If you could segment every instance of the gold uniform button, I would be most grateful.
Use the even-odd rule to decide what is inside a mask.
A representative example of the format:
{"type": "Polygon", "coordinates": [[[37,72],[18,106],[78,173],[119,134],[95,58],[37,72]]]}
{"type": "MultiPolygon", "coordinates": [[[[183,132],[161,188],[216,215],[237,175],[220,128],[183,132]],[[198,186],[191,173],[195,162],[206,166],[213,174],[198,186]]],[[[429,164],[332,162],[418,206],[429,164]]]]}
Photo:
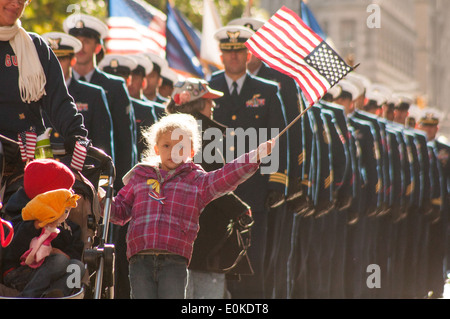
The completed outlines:
{"type": "Polygon", "coordinates": [[[236,118],[236,115],[232,115],[231,119],[234,120],[236,120],[237,116],[236,118]]]}
{"type": "Polygon", "coordinates": [[[230,134],[231,136],[235,136],[236,132],[235,134],[235,131],[231,131],[230,134]]]}
{"type": "Polygon", "coordinates": [[[258,119],[259,117],[259,115],[255,115],[255,119],[258,119]]]}
{"type": "Polygon", "coordinates": [[[232,146],[228,149],[233,152],[235,150],[234,146],[232,146]]]}
{"type": "Polygon", "coordinates": [[[58,138],[59,137],[59,133],[57,132],[55,132],[54,135],[55,138],[58,138]]]}

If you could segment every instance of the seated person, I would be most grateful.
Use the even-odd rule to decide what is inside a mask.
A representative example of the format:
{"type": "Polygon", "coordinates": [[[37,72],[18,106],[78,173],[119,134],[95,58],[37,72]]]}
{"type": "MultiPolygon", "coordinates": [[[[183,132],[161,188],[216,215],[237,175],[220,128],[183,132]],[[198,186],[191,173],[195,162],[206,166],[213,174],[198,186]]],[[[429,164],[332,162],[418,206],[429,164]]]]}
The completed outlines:
{"type": "Polygon", "coordinates": [[[84,244],[80,238],[80,233],[75,224],[71,224],[66,220],[69,214],[70,209],[77,206],[77,200],[81,197],[66,189],[57,189],[40,194],[34,197],[22,210],[22,221],[15,226],[13,241],[4,251],[3,260],[3,281],[6,286],[20,291],[19,297],[35,298],[46,297],[61,297],[70,295],[74,289],[68,283],[68,277],[74,273],[67,270],[76,268],[79,274],[80,282],[86,270],[81,260],[84,244]]]}

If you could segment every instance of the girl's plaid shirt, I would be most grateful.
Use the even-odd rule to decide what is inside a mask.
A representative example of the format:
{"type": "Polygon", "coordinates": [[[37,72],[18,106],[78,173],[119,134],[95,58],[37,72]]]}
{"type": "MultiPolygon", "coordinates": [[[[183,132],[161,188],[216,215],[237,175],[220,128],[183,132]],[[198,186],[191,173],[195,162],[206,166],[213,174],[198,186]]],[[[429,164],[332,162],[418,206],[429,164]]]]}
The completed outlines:
{"type": "Polygon", "coordinates": [[[252,151],[238,158],[216,171],[206,172],[198,165],[191,162],[183,164],[163,177],[157,167],[143,163],[136,165],[124,178],[125,185],[113,200],[111,208],[111,222],[122,225],[130,221],[127,236],[127,259],[141,251],[149,249],[165,250],[185,257],[189,263],[191,257],[193,244],[199,228],[199,217],[201,212],[209,202],[231,191],[235,190],[238,185],[252,176],[259,169],[259,163],[255,160],[256,151],[252,151]]]}

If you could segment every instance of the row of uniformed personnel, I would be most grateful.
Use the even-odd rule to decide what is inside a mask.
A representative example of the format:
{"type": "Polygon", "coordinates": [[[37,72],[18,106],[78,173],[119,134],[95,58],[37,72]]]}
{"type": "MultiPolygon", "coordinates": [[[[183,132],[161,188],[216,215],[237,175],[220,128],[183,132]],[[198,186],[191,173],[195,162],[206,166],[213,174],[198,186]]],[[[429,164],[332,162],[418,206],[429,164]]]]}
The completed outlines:
{"type": "MultiPolygon", "coordinates": [[[[306,297],[358,297],[369,291],[377,297],[400,296],[398,278],[390,295],[367,290],[363,278],[367,263],[381,265],[383,281],[401,277],[396,269],[420,272],[421,268],[401,266],[406,254],[417,263],[422,256],[434,261],[423,267],[427,273],[419,290],[436,289],[441,284],[442,272],[436,268],[443,259],[443,253],[431,255],[430,247],[439,243],[438,232],[429,230],[433,227],[446,234],[443,229],[448,211],[446,195],[448,182],[448,151],[436,142],[427,142],[424,134],[356,109],[350,111],[344,106],[356,105],[357,98],[352,95],[352,86],[341,81],[341,93],[333,99],[334,103],[323,100],[307,113],[280,141],[279,169],[268,177],[255,176],[255,180],[237,190],[238,194],[253,207],[257,224],[264,225],[253,246],[259,246],[258,261],[252,261],[259,282],[263,287],[247,291],[239,287],[243,297],[306,297]],[[276,211],[267,208],[281,202],[286,197],[289,204],[276,211]],[[409,247],[412,241],[424,255],[415,254],[409,247]],[[423,236],[411,239],[403,234],[417,235],[416,230],[423,236]],[[432,174],[445,171],[447,175],[432,174]],[[434,286],[427,286],[431,279],[434,286]]],[[[102,50],[102,39],[107,35],[107,28],[99,19],[78,14],[69,17],[64,23],[65,33],[51,33],[43,36],[60,60],[68,89],[84,119],[91,142],[113,156],[117,169],[116,190],[121,187],[121,176],[138,161],[140,126],[150,126],[164,111],[163,100],[155,101],[160,73],[167,65],[150,54],[125,63],[126,57],[104,56],[98,69],[95,58],[102,50]],[[131,83],[123,81],[131,73],[131,83]]],[[[248,54],[243,44],[263,22],[251,20],[236,20],[216,34],[221,46],[225,70],[212,75],[210,86],[226,93],[216,102],[215,119],[233,128],[282,128],[299,114],[298,89],[292,79],[275,71],[248,54]]],[[[396,104],[398,114],[405,104],[396,104]]],[[[361,106],[369,109],[369,102],[361,106]]]]}
{"type": "Polygon", "coordinates": [[[417,127],[408,125],[408,111],[413,101],[405,99],[392,99],[386,87],[371,84],[358,74],[351,73],[336,86],[303,117],[302,174],[303,194],[300,208],[295,216],[291,265],[293,271],[289,290],[293,297],[338,297],[423,298],[432,290],[435,298],[441,295],[446,276],[448,251],[449,180],[448,161],[450,147],[434,139],[439,119],[426,108],[417,118],[417,127]],[[365,271],[372,264],[380,267],[380,286],[370,287],[366,280],[370,274],[365,271]],[[311,271],[309,259],[321,265],[320,271],[311,271]],[[314,285],[314,280],[326,284],[329,289],[314,285]],[[316,242],[318,230],[324,233],[320,243],[316,242]],[[310,257],[311,249],[319,251],[310,257]]]}
{"type": "MultiPolygon", "coordinates": [[[[445,249],[437,234],[444,235],[447,207],[448,157],[448,148],[436,141],[427,141],[427,137],[422,131],[403,126],[410,102],[389,103],[378,87],[371,86],[360,89],[366,82],[353,73],[332,90],[302,118],[300,122],[288,131],[289,147],[285,148],[285,165],[268,179],[282,194],[289,182],[288,203],[281,211],[287,212],[288,218],[281,218],[283,213],[269,214],[270,226],[258,219],[257,214],[267,209],[252,185],[238,189],[237,193],[250,203],[256,215],[256,220],[265,227],[253,246],[261,246],[264,262],[252,261],[258,276],[270,277],[272,269],[285,262],[293,277],[275,275],[269,280],[261,280],[265,287],[258,287],[263,295],[285,297],[284,293],[277,295],[278,291],[287,291],[290,297],[375,297],[422,296],[429,290],[439,290],[443,282],[443,266],[445,249]],[[366,287],[363,277],[368,274],[362,268],[371,264],[379,265],[382,269],[383,289],[371,290],[366,287]],[[415,274],[422,275],[422,284],[412,287],[409,277],[415,274]],[[280,259],[283,249],[274,249],[287,241],[294,243],[280,259]],[[332,264],[341,275],[339,280],[330,277],[332,264]],[[320,258],[312,258],[309,252],[313,247],[321,251],[320,258]],[[429,258],[428,266],[423,266],[418,258],[429,258]],[[329,233],[319,241],[315,240],[325,229],[329,233]],[[430,245],[441,248],[438,254],[430,249],[430,245]],[[415,267],[405,267],[405,261],[412,262],[415,267]],[[312,261],[322,266],[314,271],[312,261]],[[389,114],[396,114],[399,118],[395,120],[389,114]],[[317,278],[317,285],[310,283],[317,278]],[[445,171],[447,175],[435,175],[445,171]],[[291,218],[292,210],[297,214],[291,218]],[[283,237],[279,233],[290,234],[283,237]]],[[[232,72],[232,61],[239,51],[246,51],[242,44],[253,34],[240,26],[256,30],[264,22],[253,19],[236,20],[216,35],[221,44],[225,69],[213,75],[210,86],[226,93],[217,102],[214,118],[230,127],[282,128],[299,114],[298,90],[293,80],[269,68],[263,63],[245,52],[244,65],[249,73],[277,82],[279,90],[275,90],[282,115],[268,115],[273,124],[263,124],[266,103],[272,106],[267,109],[277,113],[274,100],[270,100],[270,81],[251,84],[255,77],[236,79],[238,96],[233,97],[232,72]]],[[[142,80],[150,75],[152,68],[146,60],[106,55],[98,66],[108,73],[131,79],[137,86],[137,94],[130,98],[132,107],[124,104],[122,111],[133,110],[137,125],[150,125],[159,118],[164,106],[142,98],[142,80]],[[153,118],[144,117],[149,107],[153,118]]],[[[102,37],[95,33],[99,23],[95,18],[86,17],[80,22],[67,22],[77,26],[75,31],[65,31],[81,37],[96,38],[96,54],[102,37]]],[[[418,121],[422,128],[436,126],[436,120],[428,115],[418,121]]],[[[80,112],[89,111],[89,103],[75,99],[80,112]]],[[[151,55],[153,68],[168,66],[151,55]]],[[[76,63],[73,67],[73,77],[79,77],[76,63]]],[[[280,195],[273,195],[272,201],[280,200],[280,195]]],[[[134,86],[127,85],[131,96],[134,86]]],[[[117,153],[123,154],[123,149],[116,147],[117,153]]],[[[269,200],[273,192],[265,191],[269,200]]],[[[77,54],[78,61],[84,54],[77,54]]]]}
{"type": "MultiPolygon", "coordinates": [[[[289,160],[287,204],[278,210],[270,210],[263,254],[262,289],[264,297],[297,298],[419,297],[425,296],[432,290],[435,296],[440,296],[445,278],[446,261],[449,246],[447,237],[449,186],[448,159],[450,148],[424,132],[436,131],[438,121],[428,108],[416,118],[417,128],[410,126],[412,116],[408,111],[413,101],[392,92],[383,85],[374,84],[353,71],[302,117],[301,122],[290,129],[288,136],[288,156],[289,160]],[[382,288],[373,290],[367,283],[367,268],[371,265],[377,265],[381,268],[382,288]]],[[[219,36],[225,70],[214,74],[210,83],[212,87],[225,92],[225,97],[216,101],[215,118],[232,128],[239,120],[239,126],[255,125],[251,117],[236,106],[234,110],[224,98],[233,96],[231,82],[226,76],[233,72],[224,48],[230,51],[243,49],[239,44],[252,35],[237,27],[227,27],[225,36],[219,36]]],[[[298,92],[292,80],[252,57],[247,62],[248,72],[272,80],[279,84],[285,119],[289,124],[299,112],[298,92]]],[[[246,18],[230,22],[257,30],[265,21],[246,18]]]]}

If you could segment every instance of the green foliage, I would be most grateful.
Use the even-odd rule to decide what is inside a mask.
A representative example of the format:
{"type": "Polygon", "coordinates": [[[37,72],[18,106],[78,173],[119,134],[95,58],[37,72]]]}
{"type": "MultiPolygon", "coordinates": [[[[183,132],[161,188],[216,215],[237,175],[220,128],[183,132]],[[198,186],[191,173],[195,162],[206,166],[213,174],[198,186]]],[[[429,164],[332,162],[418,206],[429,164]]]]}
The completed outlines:
{"type": "Polygon", "coordinates": [[[31,2],[25,10],[24,15],[21,19],[23,27],[28,31],[34,32],[41,34],[52,31],[63,31],[62,24],[66,17],[73,13],[84,13],[96,16],[102,19],[106,17],[106,10],[105,1],[83,0],[36,0],[31,2]]]}
{"type": "MultiPolygon", "coordinates": [[[[23,25],[26,30],[41,34],[52,31],[63,31],[62,24],[65,18],[70,14],[79,12],[93,15],[103,20],[107,17],[107,0],[33,0],[26,9],[24,15],[21,20],[23,25]]],[[[165,13],[166,1],[170,1],[178,10],[184,14],[189,21],[200,31],[202,30],[203,8],[203,0],[144,0],[165,13]]],[[[231,20],[242,16],[247,4],[247,0],[214,0],[217,8],[222,19],[222,24],[225,25],[231,20]]],[[[253,1],[253,7],[257,6],[258,1],[253,1]]]]}

